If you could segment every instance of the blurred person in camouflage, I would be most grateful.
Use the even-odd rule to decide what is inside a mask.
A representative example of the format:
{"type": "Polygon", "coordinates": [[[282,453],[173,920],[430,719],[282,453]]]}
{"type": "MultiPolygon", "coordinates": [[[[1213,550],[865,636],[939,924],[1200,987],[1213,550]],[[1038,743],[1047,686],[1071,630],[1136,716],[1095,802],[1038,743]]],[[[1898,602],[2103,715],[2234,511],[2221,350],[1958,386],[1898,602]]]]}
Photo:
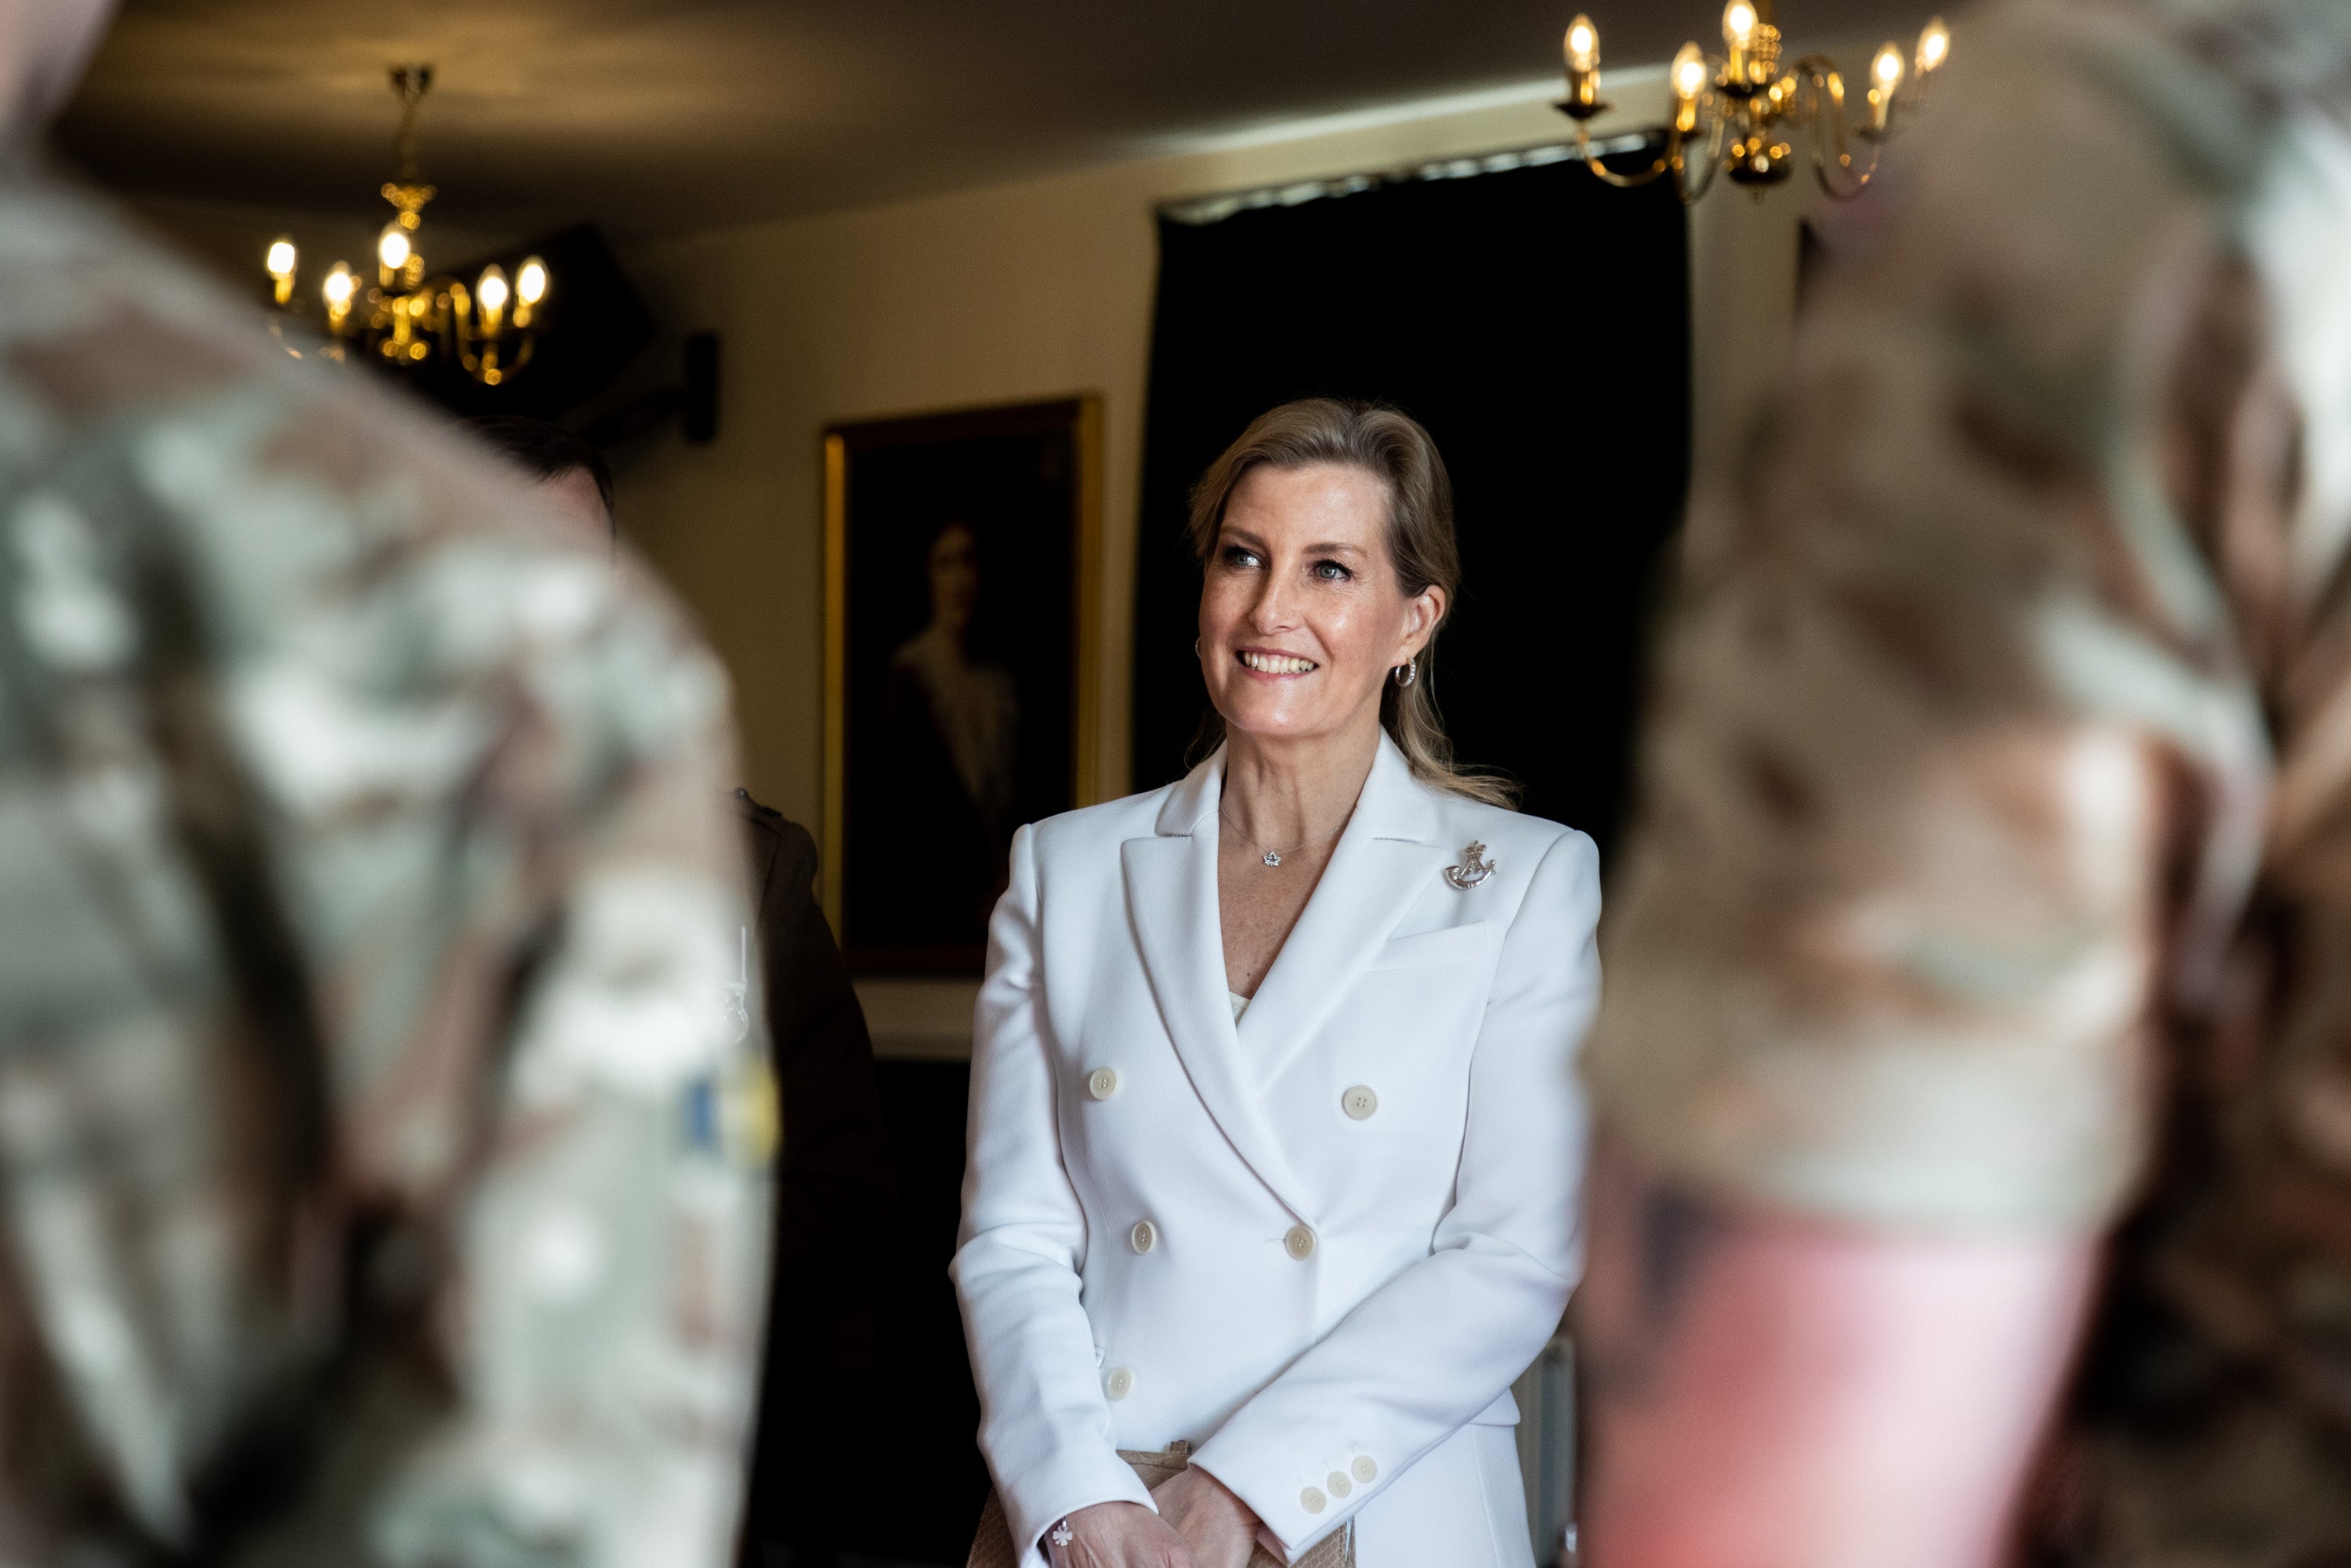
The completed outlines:
{"type": "Polygon", "coordinates": [[[741,849],[719,794],[730,767],[723,679],[664,599],[388,394],[287,358],[241,312],[37,168],[32,142],[101,17],[94,0],[0,0],[0,87],[14,131],[0,170],[0,1559],[11,1563],[716,1567],[731,1546],[765,1274],[765,1147],[773,1134],[758,1039],[722,988],[736,977],[741,849]]]}
{"type": "MultiPolygon", "coordinates": [[[[739,1562],[758,1568],[792,1548],[810,1561],[830,1563],[831,1542],[857,1531],[848,1508],[860,1490],[855,1472],[888,1437],[891,1409],[877,1378],[879,1310],[891,1255],[904,1240],[870,1037],[858,997],[813,888],[819,853],[810,831],[737,788],[726,807],[743,824],[751,919],[745,962],[758,962],[768,1007],[764,1020],[784,1119],[782,1147],[774,1169],[772,1277],[739,1562]]],[[[465,428],[523,472],[549,509],[608,548],[618,544],[613,481],[603,455],[583,436],[543,418],[487,414],[465,420],[465,428]]]]}
{"type": "Polygon", "coordinates": [[[1853,215],[1850,255],[1807,308],[1783,402],[1756,430],[1736,493],[1703,494],[1646,722],[1637,828],[1615,887],[1607,989],[1588,1067],[1604,1134],[1579,1331],[1590,1441],[1582,1538],[1590,1568],[1977,1568],[1999,1560],[2118,1568],[2341,1568],[2351,1563],[2351,7],[2339,0],[2005,0],[1965,20],[1933,106],[1853,215]]]}

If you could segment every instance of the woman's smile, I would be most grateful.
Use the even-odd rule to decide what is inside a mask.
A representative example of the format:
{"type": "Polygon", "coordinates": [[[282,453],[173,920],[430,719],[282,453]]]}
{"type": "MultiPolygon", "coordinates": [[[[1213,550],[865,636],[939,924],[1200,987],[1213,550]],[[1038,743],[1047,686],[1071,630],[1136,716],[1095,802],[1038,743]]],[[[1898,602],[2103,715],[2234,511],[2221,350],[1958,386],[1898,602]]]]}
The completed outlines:
{"type": "MultiPolygon", "coordinates": [[[[1353,768],[1366,763],[1378,737],[1383,695],[1391,672],[1416,656],[1442,616],[1443,589],[1406,595],[1396,575],[1386,538],[1390,497],[1386,482],[1376,474],[1339,463],[1315,462],[1290,468],[1258,466],[1235,482],[1205,567],[1200,618],[1203,677],[1228,734],[1249,737],[1239,744],[1321,745],[1345,735],[1353,768]]],[[[1299,835],[1264,824],[1271,836],[1288,841],[1299,835]]]]}
{"type": "Polygon", "coordinates": [[[1270,679],[1289,679],[1312,673],[1321,666],[1315,660],[1280,650],[1245,648],[1237,650],[1235,655],[1240,664],[1255,675],[1270,679]]]}

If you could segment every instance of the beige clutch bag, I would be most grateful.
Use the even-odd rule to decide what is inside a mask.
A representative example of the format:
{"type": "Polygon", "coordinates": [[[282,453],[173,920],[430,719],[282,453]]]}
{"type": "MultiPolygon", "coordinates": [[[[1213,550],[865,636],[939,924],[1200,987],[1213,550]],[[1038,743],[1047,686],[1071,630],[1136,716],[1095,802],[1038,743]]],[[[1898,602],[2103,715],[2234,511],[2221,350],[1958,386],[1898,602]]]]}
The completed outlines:
{"type": "MultiPolygon", "coordinates": [[[[1019,1558],[999,1499],[991,1489],[983,1510],[966,1568],[1018,1568],[1019,1558]]],[[[1155,1490],[1189,1467],[1189,1443],[1179,1443],[1160,1453],[1120,1450],[1118,1456],[1134,1469],[1147,1489],[1155,1490]]],[[[1327,1537],[1292,1563],[1291,1568],[1355,1568],[1352,1520],[1343,1527],[1327,1537]]],[[[1281,1568],[1261,1544],[1253,1552],[1248,1568],[1281,1568]]]]}

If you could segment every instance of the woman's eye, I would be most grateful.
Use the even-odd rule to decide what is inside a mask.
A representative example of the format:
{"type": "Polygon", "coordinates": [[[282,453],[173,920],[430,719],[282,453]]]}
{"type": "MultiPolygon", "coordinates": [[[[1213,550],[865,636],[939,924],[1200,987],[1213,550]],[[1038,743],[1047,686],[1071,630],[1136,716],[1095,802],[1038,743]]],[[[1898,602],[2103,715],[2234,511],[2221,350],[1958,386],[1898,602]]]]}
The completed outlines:
{"type": "Polygon", "coordinates": [[[1330,559],[1316,562],[1311,570],[1313,575],[1320,580],[1327,581],[1339,581],[1352,579],[1353,573],[1343,564],[1330,559]]]}
{"type": "Polygon", "coordinates": [[[1228,546],[1223,552],[1223,561],[1227,567],[1237,570],[1253,567],[1259,564],[1259,558],[1253,552],[1240,546],[1228,546]]]}

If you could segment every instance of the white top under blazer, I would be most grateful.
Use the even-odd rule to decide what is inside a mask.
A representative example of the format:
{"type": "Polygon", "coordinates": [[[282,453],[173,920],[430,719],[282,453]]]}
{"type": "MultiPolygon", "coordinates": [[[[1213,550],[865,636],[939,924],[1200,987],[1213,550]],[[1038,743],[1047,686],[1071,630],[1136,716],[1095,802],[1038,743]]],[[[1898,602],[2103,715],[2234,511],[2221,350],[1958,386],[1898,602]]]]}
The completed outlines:
{"type": "Polygon", "coordinates": [[[1042,1568],[1039,1538],[1061,1516],[1094,1502],[1151,1500],[1117,1452],[1192,1442],[1196,1459],[1253,1508],[1292,1557],[1352,1519],[1361,1568],[1524,1568],[1531,1561],[1509,1388],[1553,1333],[1582,1262],[1577,1204],[1587,1129],[1575,1058],[1598,999],[1598,861],[1583,833],[1423,786],[1386,737],[1321,883],[1253,1000],[1237,1022],[1226,986],[1217,889],[1222,751],[1176,785],[1024,827],[1015,838],[977,1009],[963,1227],[954,1269],[983,1410],[980,1438],[1026,1568],[1042,1568]]]}

